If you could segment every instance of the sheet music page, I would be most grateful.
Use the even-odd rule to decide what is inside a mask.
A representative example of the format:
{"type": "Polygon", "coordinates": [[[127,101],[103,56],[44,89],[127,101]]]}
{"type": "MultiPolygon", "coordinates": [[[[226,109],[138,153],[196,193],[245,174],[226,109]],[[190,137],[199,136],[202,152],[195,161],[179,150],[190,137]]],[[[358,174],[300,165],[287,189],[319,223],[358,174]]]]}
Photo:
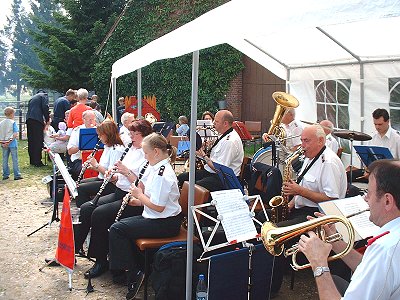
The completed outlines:
{"type": "Polygon", "coordinates": [[[257,235],[256,229],[250,214],[249,206],[244,200],[242,192],[238,189],[234,189],[230,190],[211,192],[211,196],[216,203],[216,208],[224,230],[228,242],[234,241],[239,242],[255,238],[257,235]]]}
{"type": "MultiPolygon", "coordinates": [[[[373,236],[376,231],[379,227],[374,224],[369,220],[370,213],[371,212],[367,211],[362,213],[355,216],[350,217],[349,219],[354,228],[360,236],[364,239],[368,237],[373,236]]],[[[337,207],[344,216],[348,216],[355,213],[365,210],[369,207],[361,195],[357,196],[338,200],[333,200],[333,201],[337,207]]]]}

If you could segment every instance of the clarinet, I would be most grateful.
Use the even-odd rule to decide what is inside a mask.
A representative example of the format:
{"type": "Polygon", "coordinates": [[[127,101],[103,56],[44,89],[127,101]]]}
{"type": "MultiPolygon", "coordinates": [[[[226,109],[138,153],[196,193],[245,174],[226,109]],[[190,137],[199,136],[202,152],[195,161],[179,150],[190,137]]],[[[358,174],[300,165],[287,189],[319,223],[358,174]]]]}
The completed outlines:
{"type": "MultiPolygon", "coordinates": [[[[116,167],[114,167],[110,172],[109,176],[105,177],[101,186],[99,190],[96,195],[91,202],[93,205],[97,206],[97,203],[103,192],[103,191],[108,183],[109,183],[111,179],[116,172],[116,167]]],[[[119,160],[121,162],[129,151],[133,143],[132,142],[128,144],[121,156],[119,160]]]]}
{"type": "MultiPolygon", "coordinates": [[[[119,210],[117,213],[114,223],[118,222],[122,214],[132,197],[131,192],[127,192],[129,193],[125,195],[123,199],[119,210]]],[[[135,180],[134,185],[137,187],[141,178],[142,178],[149,164],[149,162],[147,162],[143,167],[141,170],[139,175],[137,179],[135,180]]]]}
{"type": "Polygon", "coordinates": [[[99,138],[92,152],[87,158],[87,159],[83,165],[81,169],[80,173],[76,182],[76,185],[80,185],[79,184],[83,178],[83,176],[85,172],[89,166],[90,164],[90,160],[92,159],[99,149],[101,142],[101,141],[99,138]]]}

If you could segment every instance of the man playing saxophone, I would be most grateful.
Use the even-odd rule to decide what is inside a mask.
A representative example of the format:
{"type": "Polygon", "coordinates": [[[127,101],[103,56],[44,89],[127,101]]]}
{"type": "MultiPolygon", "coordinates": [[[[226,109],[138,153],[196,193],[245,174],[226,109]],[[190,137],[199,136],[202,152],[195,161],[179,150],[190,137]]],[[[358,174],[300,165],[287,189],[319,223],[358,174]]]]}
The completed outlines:
{"type": "MultiPolygon", "coordinates": [[[[400,276],[398,270],[398,263],[400,259],[400,188],[398,182],[400,175],[400,160],[377,160],[369,166],[370,173],[368,187],[368,193],[365,199],[370,209],[370,220],[380,228],[375,237],[368,240],[368,245],[363,255],[352,249],[342,260],[354,271],[350,284],[340,278],[331,276],[328,266],[327,257],[332,249],[336,253],[343,249],[345,241],[338,241],[331,244],[322,242],[313,232],[309,232],[308,236],[302,235],[299,242],[299,250],[305,254],[313,269],[320,299],[327,299],[331,300],[340,299],[400,299],[400,276]]],[[[335,232],[333,225],[325,228],[328,235],[335,232]]]]}

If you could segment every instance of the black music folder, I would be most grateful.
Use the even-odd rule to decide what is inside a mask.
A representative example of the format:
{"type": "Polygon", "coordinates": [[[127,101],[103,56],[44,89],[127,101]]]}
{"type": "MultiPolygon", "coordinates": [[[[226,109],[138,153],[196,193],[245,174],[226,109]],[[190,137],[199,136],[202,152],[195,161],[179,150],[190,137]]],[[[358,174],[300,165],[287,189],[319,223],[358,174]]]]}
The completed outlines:
{"type": "Polygon", "coordinates": [[[155,122],[152,127],[154,132],[162,134],[165,138],[167,138],[169,134],[175,127],[175,123],[171,122],[155,122]]]}
{"type": "Polygon", "coordinates": [[[383,159],[393,159],[393,156],[388,148],[384,147],[375,146],[355,145],[354,147],[358,155],[362,161],[365,166],[368,167],[370,163],[371,163],[376,160],[383,159]]]}
{"type": "MultiPolygon", "coordinates": [[[[99,139],[97,133],[96,128],[80,128],[79,137],[79,150],[93,150],[95,147],[99,139]]],[[[104,144],[100,142],[100,145],[98,149],[104,149],[104,144]]]]}

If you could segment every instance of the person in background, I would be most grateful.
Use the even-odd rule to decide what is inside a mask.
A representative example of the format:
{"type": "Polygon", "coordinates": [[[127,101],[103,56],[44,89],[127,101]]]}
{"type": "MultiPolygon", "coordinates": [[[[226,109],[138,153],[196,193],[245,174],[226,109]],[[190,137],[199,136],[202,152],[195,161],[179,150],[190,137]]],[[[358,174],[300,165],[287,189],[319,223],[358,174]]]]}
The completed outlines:
{"type": "MultiPolygon", "coordinates": [[[[203,170],[195,170],[196,185],[197,184],[211,191],[216,191],[224,189],[224,186],[215,171],[213,162],[226,166],[232,169],[235,175],[239,177],[240,170],[243,160],[244,154],[243,145],[240,137],[237,132],[233,129],[232,125],[234,120],[232,113],[227,110],[221,110],[216,113],[214,121],[214,126],[216,130],[220,135],[217,141],[213,145],[210,151],[210,154],[206,154],[202,148],[195,153],[206,161],[206,163],[203,170]]],[[[179,186],[182,187],[184,182],[189,180],[189,173],[185,172],[178,176],[179,186]]]]}
{"type": "MultiPolygon", "coordinates": [[[[400,187],[398,179],[400,175],[400,160],[375,160],[369,167],[370,172],[368,186],[368,192],[365,199],[370,209],[370,215],[369,220],[380,228],[374,238],[370,239],[364,255],[353,249],[342,259],[354,272],[349,283],[337,276],[331,276],[327,259],[332,249],[336,253],[340,252],[347,246],[342,239],[333,243],[325,243],[313,232],[308,232],[308,236],[302,234],[298,243],[300,252],[304,253],[311,265],[317,286],[320,299],[324,300],[353,299],[400,299],[400,278],[398,270],[398,263],[400,259],[400,187]]],[[[326,235],[329,236],[336,232],[335,225],[324,225],[326,235]]],[[[316,213],[317,218],[323,214],[316,213]]]]}
{"type": "Polygon", "coordinates": [[[81,152],[79,148],[80,128],[90,128],[95,127],[95,115],[93,111],[91,109],[83,112],[83,118],[84,124],[80,125],[72,130],[67,146],[68,154],[70,155],[71,163],[71,167],[70,172],[73,179],[77,180],[78,177],[82,168],[82,163],[81,152]]]}
{"type": "Polygon", "coordinates": [[[0,140],[2,151],[2,158],[3,180],[9,179],[10,173],[8,162],[10,154],[12,159],[13,168],[14,180],[18,180],[22,179],[18,163],[18,146],[17,139],[19,130],[17,125],[14,119],[15,113],[15,109],[11,107],[6,107],[4,110],[4,114],[6,118],[0,122],[0,140]]]}
{"type": "Polygon", "coordinates": [[[43,135],[44,144],[45,143],[48,148],[49,146],[49,145],[55,141],[54,136],[55,133],[56,135],[56,131],[51,125],[52,121],[52,117],[50,113],[50,118],[48,124],[47,122],[44,128],[43,135]]]}
{"type": "MultiPolygon", "coordinates": [[[[303,129],[303,128],[299,122],[295,120],[295,109],[293,108],[288,108],[282,118],[281,122],[281,126],[284,128],[286,136],[285,143],[289,151],[295,151],[301,144],[301,137],[300,139],[303,129]]],[[[268,137],[267,132],[263,134],[263,138],[267,143],[268,137]]]]}
{"type": "Polygon", "coordinates": [[[206,112],[203,112],[202,116],[202,120],[209,120],[214,121],[214,114],[209,111],[204,111],[206,112]]]}
{"type": "Polygon", "coordinates": [[[177,127],[176,130],[178,136],[186,136],[189,130],[188,121],[187,117],[185,116],[180,116],[178,119],[178,123],[176,127],[177,127]]]}
{"type": "Polygon", "coordinates": [[[125,218],[115,223],[110,227],[109,238],[109,250],[110,266],[111,270],[127,271],[128,292],[126,296],[128,300],[135,298],[139,290],[144,278],[144,273],[142,272],[138,263],[139,256],[135,247],[135,241],[140,238],[163,238],[175,236],[179,233],[182,220],[181,207],[179,203],[180,195],[176,175],[171,165],[171,161],[174,161],[176,154],[176,149],[172,147],[162,135],[153,133],[143,139],[142,145],[145,157],[149,163],[147,173],[143,180],[138,187],[132,186],[130,191],[132,196],[128,206],[144,207],[142,215],[125,218]]]}
{"type": "Polygon", "coordinates": [[[50,116],[49,113],[49,102],[47,93],[43,90],[39,90],[29,101],[28,105],[28,109],[26,117],[27,131],[28,145],[28,149],[30,164],[36,167],[40,167],[44,166],[41,160],[42,156],[41,154],[43,146],[44,138],[43,132],[46,124],[49,123],[50,116]]]}
{"type": "Polygon", "coordinates": [[[55,100],[54,104],[53,115],[51,125],[54,129],[58,128],[58,123],[62,121],[64,121],[65,113],[65,112],[71,108],[71,106],[70,101],[75,100],[76,96],[76,91],[72,89],[70,89],[66,92],[65,96],[63,96],[55,100]]]}
{"type": "Polygon", "coordinates": [[[97,104],[95,105],[92,106],[91,104],[90,106],[95,109],[101,114],[101,107],[99,103],[98,102],[98,96],[94,94],[95,95],[92,95],[91,99],[91,103],[93,103],[93,102],[97,104]]]}
{"type": "Polygon", "coordinates": [[[75,128],[83,124],[83,120],[82,116],[84,111],[89,110],[91,110],[91,107],[87,106],[88,91],[84,88],[80,88],[77,92],[77,94],[78,104],[75,106],[71,108],[68,120],[67,121],[67,126],[70,128],[75,128]]]}
{"type": "Polygon", "coordinates": [[[95,108],[99,105],[96,102],[92,101],[89,103],[89,107],[91,107],[93,112],[94,112],[96,120],[96,125],[97,125],[101,124],[104,120],[104,119],[103,115],[95,108]]]}
{"type": "Polygon", "coordinates": [[[119,107],[118,105],[117,110],[117,122],[119,126],[122,126],[121,116],[125,111],[125,99],[124,97],[120,97],[118,100],[119,107]]]}
{"type": "Polygon", "coordinates": [[[372,146],[379,146],[388,148],[392,154],[394,158],[400,159],[400,136],[399,132],[394,129],[390,126],[390,119],[389,114],[387,110],[382,108],[378,108],[372,113],[374,125],[376,130],[368,144],[372,146]]]}
{"type": "Polygon", "coordinates": [[[135,120],[135,118],[134,114],[127,112],[126,112],[122,114],[121,119],[122,125],[120,128],[119,133],[125,147],[131,142],[130,133],[128,128],[132,125],[135,120]]]}
{"type": "Polygon", "coordinates": [[[66,152],[67,148],[67,140],[64,140],[64,138],[67,134],[67,126],[65,122],[59,122],[58,125],[58,131],[51,136],[55,140],[47,146],[51,149],[51,151],[62,154],[66,152]]]}
{"type": "Polygon", "coordinates": [[[334,153],[338,153],[339,147],[338,141],[332,136],[332,133],[334,129],[333,123],[331,121],[327,120],[322,120],[320,123],[326,135],[326,146],[330,148],[334,153]]]}

